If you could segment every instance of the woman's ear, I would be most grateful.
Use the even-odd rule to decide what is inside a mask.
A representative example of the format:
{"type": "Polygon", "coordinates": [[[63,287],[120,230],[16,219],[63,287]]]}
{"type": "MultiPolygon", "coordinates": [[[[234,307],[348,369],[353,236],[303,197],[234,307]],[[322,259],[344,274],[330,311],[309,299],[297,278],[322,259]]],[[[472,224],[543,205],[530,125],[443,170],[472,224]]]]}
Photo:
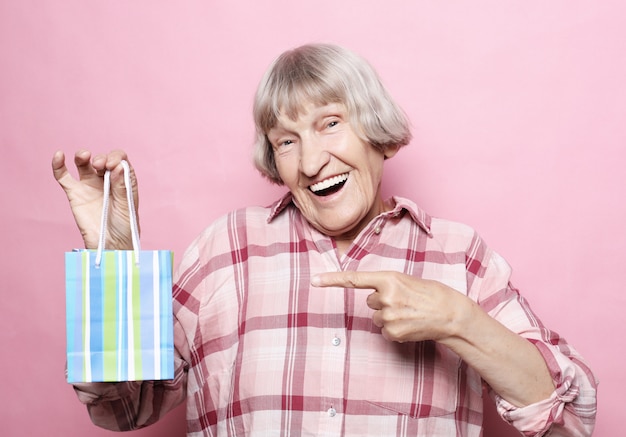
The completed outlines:
{"type": "Polygon", "coordinates": [[[384,153],[384,159],[388,159],[394,156],[398,151],[400,147],[401,146],[393,145],[395,146],[390,146],[385,149],[383,153],[384,153]]]}

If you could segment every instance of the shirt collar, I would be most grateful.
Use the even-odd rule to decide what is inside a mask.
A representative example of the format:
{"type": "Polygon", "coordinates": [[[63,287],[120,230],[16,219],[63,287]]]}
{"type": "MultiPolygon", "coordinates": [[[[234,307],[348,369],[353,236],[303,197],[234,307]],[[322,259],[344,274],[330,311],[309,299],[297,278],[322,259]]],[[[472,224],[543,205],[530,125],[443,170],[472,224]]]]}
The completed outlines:
{"type": "MultiPolygon", "coordinates": [[[[430,236],[432,237],[431,228],[431,222],[432,218],[412,201],[402,197],[396,196],[392,197],[394,208],[383,214],[389,216],[399,216],[403,211],[407,211],[412,219],[430,236]]],[[[293,204],[292,194],[288,192],[270,206],[270,213],[266,221],[269,223],[290,205],[293,204]]]]}
{"type": "Polygon", "coordinates": [[[395,206],[392,210],[386,213],[392,216],[399,216],[403,211],[407,211],[413,220],[417,224],[432,238],[431,225],[432,217],[410,200],[399,196],[393,196],[392,199],[395,206]]]}
{"type": "Polygon", "coordinates": [[[268,224],[269,223],[292,203],[292,196],[291,192],[287,192],[285,195],[271,205],[270,206],[270,213],[267,219],[268,224]]]}

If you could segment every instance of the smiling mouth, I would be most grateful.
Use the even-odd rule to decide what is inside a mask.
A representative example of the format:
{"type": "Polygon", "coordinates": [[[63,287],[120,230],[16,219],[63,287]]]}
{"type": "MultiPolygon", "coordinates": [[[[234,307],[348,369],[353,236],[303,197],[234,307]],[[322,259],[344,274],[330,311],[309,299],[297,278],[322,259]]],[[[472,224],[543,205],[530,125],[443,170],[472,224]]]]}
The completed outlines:
{"type": "Polygon", "coordinates": [[[309,186],[309,190],[314,194],[318,196],[327,196],[336,192],[340,190],[344,185],[348,178],[348,173],[343,173],[345,174],[338,175],[309,186]]]}

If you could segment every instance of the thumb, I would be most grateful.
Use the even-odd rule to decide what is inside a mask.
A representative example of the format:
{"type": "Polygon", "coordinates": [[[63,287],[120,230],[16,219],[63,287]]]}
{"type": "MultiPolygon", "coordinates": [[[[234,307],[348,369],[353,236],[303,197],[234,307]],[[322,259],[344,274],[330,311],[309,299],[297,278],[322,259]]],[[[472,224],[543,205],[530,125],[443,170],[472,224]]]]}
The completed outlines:
{"type": "Polygon", "coordinates": [[[54,178],[62,187],[65,190],[69,189],[70,185],[74,182],[74,179],[69,172],[66,166],[65,161],[65,157],[64,152],[59,150],[54,153],[51,163],[54,178]]]}

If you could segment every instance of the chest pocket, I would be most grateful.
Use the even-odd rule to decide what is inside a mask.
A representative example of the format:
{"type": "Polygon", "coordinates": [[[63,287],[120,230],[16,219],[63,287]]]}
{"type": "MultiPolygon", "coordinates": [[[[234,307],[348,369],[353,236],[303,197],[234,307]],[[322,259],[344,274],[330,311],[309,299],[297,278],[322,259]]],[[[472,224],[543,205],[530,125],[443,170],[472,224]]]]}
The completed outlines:
{"type": "Polygon", "coordinates": [[[385,410],[393,414],[399,413],[415,418],[440,416],[452,413],[458,408],[459,374],[461,370],[461,359],[448,349],[431,341],[402,344],[385,340],[380,333],[369,333],[367,356],[365,363],[366,373],[371,380],[357,384],[358,397],[379,408],[382,414],[385,410]]]}

